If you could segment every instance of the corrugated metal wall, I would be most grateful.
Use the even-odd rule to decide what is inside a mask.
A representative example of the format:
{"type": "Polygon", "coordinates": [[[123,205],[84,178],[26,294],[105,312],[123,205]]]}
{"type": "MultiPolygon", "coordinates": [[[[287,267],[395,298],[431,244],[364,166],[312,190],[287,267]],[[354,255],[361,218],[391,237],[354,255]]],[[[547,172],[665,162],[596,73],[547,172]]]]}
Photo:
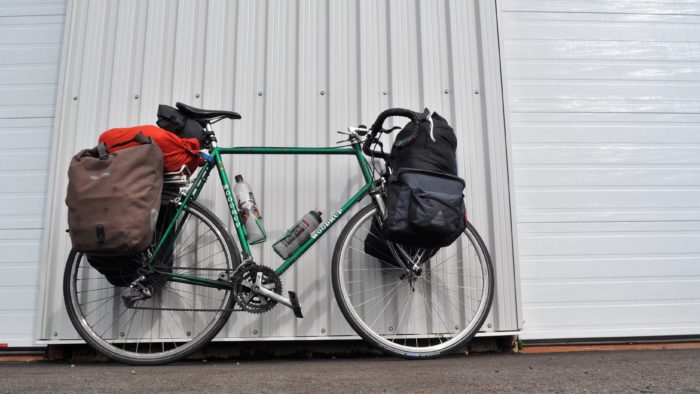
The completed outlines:
{"type": "MultiPolygon", "coordinates": [[[[495,5],[455,0],[433,1],[135,1],[70,2],[68,37],[59,106],[60,121],[56,130],[46,255],[42,321],[39,339],[59,340],[76,338],[61,304],[61,273],[69,247],[63,201],[69,157],[78,149],[94,145],[98,134],[109,127],[154,123],[157,104],[179,101],[204,108],[237,110],[244,119],[217,124],[220,146],[262,145],[277,146],[332,146],[340,138],[334,131],[361,124],[370,124],[381,110],[395,106],[419,109],[428,106],[444,115],[459,133],[461,174],[467,181],[467,200],[471,219],[486,239],[496,264],[497,295],[486,331],[517,330],[517,270],[514,263],[505,136],[503,121],[495,20],[495,5]]],[[[341,205],[362,182],[354,158],[270,156],[265,159],[247,156],[226,158],[230,174],[242,173],[255,189],[272,239],[277,238],[304,213],[314,207],[329,211],[341,205]]],[[[227,338],[273,337],[278,338],[313,338],[353,334],[333,300],[330,279],[330,259],[335,240],[343,225],[338,225],[285,276],[285,288],[297,290],[307,318],[298,321],[287,309],[278,309],[260,317],[236,314],[220,336],[227,338]]],[[[268,243],[253,249],[259,263],[276,267],[281,262],[268,243]]],[[[216,178],[204,197],[225,218],[226,211],[216,178]]]]}
{"type": "Polygon", "coordinates": [[[35,323],[37,318],[42,230],[44,226],[44,210],[46,199],[46,188],[50,158],[51,131],[54,123],[55,99],[57,90],[65,11],[65,1],[33,1],[5,0],[0,3],[0,141],[0,182],[3,186],[0,190],[0,343],[6,343],[10,346],[33,346],[35,337],[35,323]]]}
{"type": "Polygon", "coordinates": [[[700,335],[700,65],[700,1],[537,1],[503,0],[499,2],[503,58],[513,156],[524,314],[524,339],[672,335],[700,335]]]}

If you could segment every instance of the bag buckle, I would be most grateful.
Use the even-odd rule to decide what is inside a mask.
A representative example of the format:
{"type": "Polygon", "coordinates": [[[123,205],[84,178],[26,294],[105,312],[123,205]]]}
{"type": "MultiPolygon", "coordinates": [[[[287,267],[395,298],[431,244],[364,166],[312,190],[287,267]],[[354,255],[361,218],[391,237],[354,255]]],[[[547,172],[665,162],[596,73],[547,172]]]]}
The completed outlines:
{"type": "Polygon", "coordinates": [[[104,225],[103,224],[99,224],[97,225],[96,226],[96,234],[98,242],[98,243],[102,244],[104,243],[106,238],[105,233],[104,225]]]}

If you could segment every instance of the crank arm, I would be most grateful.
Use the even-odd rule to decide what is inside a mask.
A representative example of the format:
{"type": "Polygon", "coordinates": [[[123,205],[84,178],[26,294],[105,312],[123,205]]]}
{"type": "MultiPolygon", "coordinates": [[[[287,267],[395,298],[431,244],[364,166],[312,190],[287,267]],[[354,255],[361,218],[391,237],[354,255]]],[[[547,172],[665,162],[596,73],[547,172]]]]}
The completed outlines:
{"type": "Polygon", "coordinates": [[[278,294],[259,285],[255,284],[252,289],[256,293],[261,295],[267,298],[269,298],[290,308],[292,308],[292,304],[290,299],[278,294]]]}
{"type": "Polygon", "coordinates": [[[303,317],[301,309],[299,302],[295,293],[291,291],[289,292],[290,298],[287,298],[270,290],[263,287],[256,283],[252,288],[253,292],[265,297],[273,300],[292,309],[296,317],[301,318],[303,317]]]}

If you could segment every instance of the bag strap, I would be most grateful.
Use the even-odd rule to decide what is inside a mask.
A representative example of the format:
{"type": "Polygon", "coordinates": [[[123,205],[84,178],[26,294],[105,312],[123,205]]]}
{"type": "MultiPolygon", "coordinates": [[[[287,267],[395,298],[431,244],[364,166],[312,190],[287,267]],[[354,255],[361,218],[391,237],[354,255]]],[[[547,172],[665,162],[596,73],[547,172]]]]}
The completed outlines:
{"type": "Polygon", "coordinates": [[[152,144],[152,138],[144,135],[142,132],[138,132],[132,139],[112,145],[111,147],[107,147],[107,149],[111,149],[128,144],[132,142],[136,142],[141,145],[146,144],[152,144]]]}
{"type": "Polygon", "coordinates": [[[106,160],[108,157],[108,151],[107,153],[108,148],[106,144],[106,143],[103,142],[98,144],[96,148],[97,148],[98,158],[101,160],[106,160]]]}

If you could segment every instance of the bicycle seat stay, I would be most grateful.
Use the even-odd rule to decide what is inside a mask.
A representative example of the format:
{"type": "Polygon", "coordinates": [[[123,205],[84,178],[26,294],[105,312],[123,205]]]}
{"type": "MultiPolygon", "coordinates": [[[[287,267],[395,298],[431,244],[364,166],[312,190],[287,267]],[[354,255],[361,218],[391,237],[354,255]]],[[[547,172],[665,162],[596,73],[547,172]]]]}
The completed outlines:
{"type": "Polygon", "coordinates": [[[241,115],[236,112],[231,111],[217,110],[209,110],[197,108],[184,104],[180,102],[176,102],[176,106],[180,111],[189,116],[196,119],[204,120],[208,120],[216,118],[241,119],[241,115]]]}

